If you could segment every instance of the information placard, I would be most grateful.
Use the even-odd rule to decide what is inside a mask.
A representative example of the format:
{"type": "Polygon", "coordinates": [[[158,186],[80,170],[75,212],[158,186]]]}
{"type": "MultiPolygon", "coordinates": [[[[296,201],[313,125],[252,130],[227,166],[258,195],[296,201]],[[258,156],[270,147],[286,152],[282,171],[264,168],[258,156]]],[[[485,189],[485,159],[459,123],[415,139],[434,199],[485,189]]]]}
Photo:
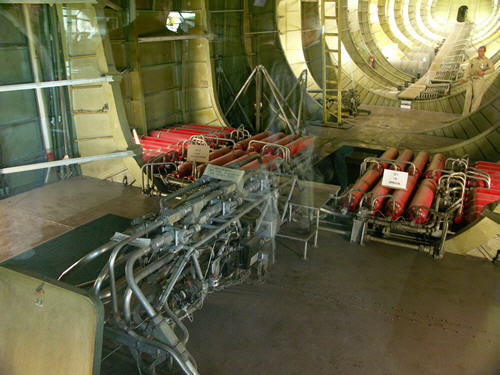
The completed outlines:
{"type": "Polygon", "coordinates": [[[405,109],[411,109],[412,107],[412,101],[408,100],[401,100],[400,107],[400,108],[405,109]]]}
{"type": "Polygon", "coordinates": [[[406,190],[407,186],[408,172],[389,170],[391,169],[385,169],[383,175],[382,182],[382,186],[394,189],[406,190]]]}
{"type": "Polygon", "coordinates": [[[190,144],[187,148],[187,161],[202,162],[208,162],[209,160],[209,154],[210,150],[209,146],[205,145],[200,145],[190,144]]]}
{"type": "Polygon", "coordinates": [[[238,183],[240,182],[245,172],[245,171],[238,169],[228,168],[215,165],[211,164],[208,164],[204,172],[203,176],[206,176],[222,180],[235,182],[238,183]]]}

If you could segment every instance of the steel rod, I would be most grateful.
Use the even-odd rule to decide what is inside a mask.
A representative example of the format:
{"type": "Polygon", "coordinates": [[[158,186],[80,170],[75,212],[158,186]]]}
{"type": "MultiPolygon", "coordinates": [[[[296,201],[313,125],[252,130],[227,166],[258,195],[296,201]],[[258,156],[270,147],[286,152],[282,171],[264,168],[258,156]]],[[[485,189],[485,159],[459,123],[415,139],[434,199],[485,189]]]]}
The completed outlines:
{"type": "Polygon", "coordinates": [[[22,90],[37,89],[55,87],[68,86],[83,85],[96,83],[107,82],[111,82],[115,79],[111,76],[102,76],[104,77],[89,78],[66,80],[61,80],[41,82],[37,82],[20,84],[4,85],[0,86],[0,92],[18,91],[22,90]]]}
{"type": "Polygon", "coordinates": [[[202,38],[211,40],[213,39],[213,35],[209,34],[195,34],[191,35],[187,35],[165,36],[159,36],[143,37],[139,37],[138,40],[139,43],[144,43],[159,42],[166,41],[187,40],[198,39],[202,38]]]}
{"type": "MultiPolygon", "coordinates": [[[[46,101],[44,94],[40,88],[36,88],[36,98],[37,104],[43,143],[48,161],[53,160],[53,151],[52,140],[49,129],[49,122],[46,101]]],[[[35,84],[39,83],[41,79],[40,58],[37,52],[35,44],[35,38],[32,29],[32,24],[30,12],[30,7],[24,3],[23,7],[23,11],[27,37],[31,67],[35,84]]]]}
{"type": "Polygon", "coordinates": [[[76,158],[72,158],[54,161],[39,163],[25,165],[5,168],[0,169],[0,174],[7,174],[23,172],[40,169],[71,165],[95,161],[105,160],[115,158],[135,156],[135,153],[132,151],[121,151],[119,152],[96,155],[76,158]]]}

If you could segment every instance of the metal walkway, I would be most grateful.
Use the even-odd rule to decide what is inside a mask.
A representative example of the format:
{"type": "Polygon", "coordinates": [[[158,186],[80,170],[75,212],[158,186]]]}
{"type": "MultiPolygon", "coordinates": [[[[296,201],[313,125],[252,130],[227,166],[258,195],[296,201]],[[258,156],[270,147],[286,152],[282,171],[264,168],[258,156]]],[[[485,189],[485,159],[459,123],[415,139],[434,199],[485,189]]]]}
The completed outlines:
{"type": "MultiPolygon", "coordinates": [[[[469,36],[471,29],[471,25],[464,23],[457,23],[435,57],[429,69],[420,79],[398,95],[399,99],[415,99],[419,98],[421,94],[428,86],[431,82],[441,77],[444,66],[447,66],[449,58],[457,54],[458,54],[457,49],[462,52],[465,48],[465,44],[469,36]]],[[[456,62],[452,65],[456,68],[456,62]]],[[[458,65],[458,70],[460,67],[460,62],[458,65]]]]}

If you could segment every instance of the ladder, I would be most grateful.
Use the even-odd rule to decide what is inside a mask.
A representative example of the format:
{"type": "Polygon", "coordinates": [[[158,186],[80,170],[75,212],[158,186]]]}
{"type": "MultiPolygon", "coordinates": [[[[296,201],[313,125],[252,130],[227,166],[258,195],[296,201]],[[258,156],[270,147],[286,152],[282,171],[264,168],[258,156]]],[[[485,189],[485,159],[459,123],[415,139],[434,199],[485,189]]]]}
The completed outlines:
{"type": "Polygon", "coordinates": [[[341,23],[340,11],[341,7],[340,0],[320,0],[321,17],[320,15],[321,27],[322,66],[322,89],[323,111],[323,122],[328,123],[328,114],[332,113],[336,115],[338,124],[340,124],[342,115],[341,80],[341,41],[340,34],[341,30],[340,21],[341,23]],[[327,43],[327,37],[336,37],[337,43],[336,48],[331,48],[327,43]],[[328,108],[328,100],[334,99],[337,105],[333,111],[328,108]],[[336,20],[337,30],[334,32],[329,24],[327,26],[328,20],[336,20]],[[336,62],[328,62],[333,59],[327,59],[329,54],[336,62]]]}

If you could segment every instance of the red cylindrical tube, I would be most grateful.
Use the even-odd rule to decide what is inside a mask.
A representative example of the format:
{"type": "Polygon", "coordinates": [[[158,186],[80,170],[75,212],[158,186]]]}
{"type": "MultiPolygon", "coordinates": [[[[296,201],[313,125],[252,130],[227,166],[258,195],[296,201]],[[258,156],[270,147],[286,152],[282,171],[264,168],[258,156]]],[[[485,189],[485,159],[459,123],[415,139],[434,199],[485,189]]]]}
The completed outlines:
{"type": "Polygon", "coordinates": [[[221,165],[223,165],[240,157],[244,154],[244,152],[240,150],[236,150],[214,159],[210,161],[210,164],[221,165]]]}
{"type": "Polygon", "coordinates": [[[425,173],[425,177],[434,179],[435,181],[439,180],[441,174],[440,170],[443,170],[445,166],[446,161],[446,157],[442,154],[439,154],[439,153],[434,155],[425,173]]]}
{"type": "Polygon", "coordinates": [[[231,132],[232,131],[236,130],[235,128],[225,127],[210,125],[206,125],[191,123],[182,123],[181,126],[184,127],[203,128],[207,129],[222,130],[231,132]]]}
{"type": "Polygon", "coordinates": [[[397,159],[396,160],[396,166],[397,166],[396,170],[403,171],[407,169],[408,165],[407,163],[397,163],[397,161],[406,162],[410,161],[412,159],[413,155],[413,151],[408,149],[407,149],[403,151],[403,152],[399,154],[397,159]]]}
{"type": "Polygon", "coordinates": [[[192,168],[192,164],[189,162],[184,162],[178,166],[177,171],[176,177],[179,178],[181,178],[191,174],[192,168]]]}
{"type": "MultiPolygon", "coordinates": [[[[228,153],[224,155],[214,159],[209,162],[211,164],[222,166],[240,157],[245,154],[243,151],[239,150],[235,150],[233,151],[228,153]]],[[[198,166],[199,175],[202,175],[205,169],[207,164],[202,164],[198,166]]]]}
{"type": "MultiPolygon", "coordinates": [[[[272,143],[280,145],[284,145],[288,144],[296,139],[298,137],[295,135],[288,135],[272,143]]],[[[266,147],[264,151],[264,147],[262,147],[261,153],[265,153],[266,154],[271,153],[276,149],[274,148],[270,146],[271,147],[266,147]]]]}
{"type": "Polygon", "coordinates": [[[417,190],[409,206],[408,211],[408,215],[411,220],[418,224],[424,224],[427,220],[429,212],[429,208],[431,208],[437,188],[437,184],[435,180],[431,178],[426,178],[428,179],[423,180],[417,190]]]}
{"type": "MultiPolygon", "coordinates": [[[[389,198],[386,205],[386,215],[391,217],[395,220],[403,214],[406,206],[417,184],[420,175],[428,160],[428,153],[422,151],[418,153],[416,157],[412,161],[415,166],[415,174],[408,176],[407,182],[405,190],[395,190],[392,195],[392,198],[389,198]]],[[[403,170],[409,170],[413,169],[410,165],[401,163],[397,166],[403,170]]],[[[405,150],[403,154],[409,155],[412,150],[405,150]]],[[[405,160],[399,158],[397,160],[405,160]]]]}
{"type": "Polygon", "coordinates": [[[248,143],[252,140],[261,140],[264,138],[268,137],[270,134],[269,130],[264,132],[260,133],[259,133],[253,136],[243,140],[236,143],[234,147],[234,150],[246,150],[248,143]]]}
{"type": "Polygon", "coordinates": [[[140,143],[147,142],[153,144],[162,145],[177,145],[178,143],[177,141],[164,139],[160,139],[153,137],[145,136],[140,139],[140,143]]]}
{"type": "MultiPolygon", "coordinates": [[[[398,152],[398,151],[396,148],[392,147],[388,149],[378,158],[392,160],[397,156],[398,152]]],[[[381,163],[381,165],[384,169],[387,168],[387,163],[381,163]]]]}
{"type": "Polygon", "coordinates": [[[148,150],[155,150],[161,153],[164,152],[175,151],[179,154],[181,151],[181,146],[168,143],[158,143],[146,141],[141,140],[140,144],[143,149],[148,150]]]}
{"type": "Polygon", "coordinates": [[[228,166],[234,163],[237,163],[245,160],[246,159],[250,158],[251,156],[258,155],[258,153],[256,152],[250,152],[242,155],[236,159],[233,160],[228,162],[222,166],[228,166]]]}
{"type": "Polygon", "coordinates": [[[348,194],[345,202],[344,203],[344,207],[348,207],[348,209],[352,211],[356,209],[364,193],[368,191],[379,178],[380,174],[378,170],[374,169],[369,169],[358,179],[350,190],[352,193],[348,194]],[[350,195],[350,201],[348,200],[350,195]]]}
{"type": "Polygon", "coordinates": [[[277,158],[279,157],[275,155],[266,154],[261,157],[261,160],[254,160],[246,164],[239,169],[244,170],[255,168],[257,168],[262,164],[266,164],[272,161],[277,158]]]}
{"type": "MultiPolygon", "coordinates": [[[[415,164],[415,169],[416,169],[414,174],[417,178],[418,179],[422,174],[427,163],[429,158],[429,154],[425,151],[420,151],[414,159],[413,162],[414,166],[415,164]]],[[[411,166],[408,170],[411,173],[413,173],[411,166]]]]}
{"type": "Polygon", "coordinates": [[[155,130],[155,131],[150,132],[150,136],[157,139],[162,140],[173,142],[182,142],[189,139],[192,136],[187,134],[172,133],[164,132],[155,130]]]}
{"type": "Polygon", "coordinates": [[[372,215],[373,215],[382,208],[383,204],[387,198],[383,196],[390,194],[389,193],[392,189],[382,186],[382,181],[379,181],[375,187],[374,187],[370,193],[371,201],[371,206],[373,211],[372,215]]]}
{"type": "Polygon", "coordinates": [[[213,160],[230,152],[231,150],[231,148],[227,147],[211,151],[209,154],[209,161],[213,160]]]}
{"type": "Polygon", "coordinates": [[[409,175],[407,181],[406,190],[397,190],[392,194],[392,198],[389,198],[386,205],[386,215],[391,217],[395,220],[403,214],[407,203],[414,190],[418,180],[418,177],[416,176],[409,175]]]}
{"type": "Polygon", "coordinates": [[[309,147],[312,146],[313,142],[312,137],[308,136],[305,136],[285,145],[286,147],[290,149],[290,154],[295,155],[303,151],[309,147]]]}
{"type": "MultiPolygon", "coordinates": [[[[280,132],[281,133],[276,133],[269,136],[260,140],[261,142],[265,142],[274,143],[285,135],[284,133],[280,132]]],[[[259,152],[264,145],[265,144],[259,143],[254,143],[250,145],[249,145],[247,149],[248,152],[259,152]]]]}
{"type": "Polygon", "coordinates": [[[212,131],[208,130],[201,129],[183,128],[177,128],[173,129],[163,129],[159,131],[164,132],[168,134],[187,134],[191,135],[208,134],[212,133],[212,131]]]}
{"type": "MultiPolygon", "coordinates": [[[[176,176],[179,178],[186,176],[190,174],[191,174],[192,168],[192,163],[190,162],[185,162],[181,164],[180,164],[177,170],[177,172],[176,176]]],[[[209,161],[214,160],[224,155],[230,153],[231,149],[226,147],[218,150],[211,151],[209,154],[209,161]]]]}

